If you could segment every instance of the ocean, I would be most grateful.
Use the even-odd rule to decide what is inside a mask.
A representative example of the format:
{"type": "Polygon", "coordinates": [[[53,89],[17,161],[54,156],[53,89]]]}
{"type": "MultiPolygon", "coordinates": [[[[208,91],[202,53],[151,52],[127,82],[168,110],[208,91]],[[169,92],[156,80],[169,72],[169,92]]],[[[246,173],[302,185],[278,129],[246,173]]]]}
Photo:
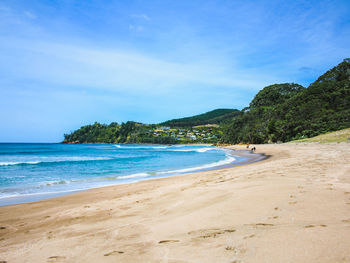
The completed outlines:
{"type": "Polygon", "coordinates": [[[34,144],[0,143],[0,206],[39,200],[93,188],[117,184],[130,183],[142,180],[171,176],[198,171],[205,170],[239,161],[244,157],[233,156],[225,149],[209,146],[167,145],[124,145],[102,144],[46,144],[42,143],[34,144]]]}

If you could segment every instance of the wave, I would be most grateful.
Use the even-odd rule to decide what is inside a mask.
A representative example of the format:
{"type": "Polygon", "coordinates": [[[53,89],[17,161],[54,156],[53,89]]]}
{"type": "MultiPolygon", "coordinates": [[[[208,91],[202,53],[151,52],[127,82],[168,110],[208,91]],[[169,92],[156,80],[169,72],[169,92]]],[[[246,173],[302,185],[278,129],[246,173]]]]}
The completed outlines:
{"type": "Polygon", "coordinates": [[[0,155],[26,155],[43,154],[52,153],[56,153],[59,151],[33,151],[30,150],[26,151],[10,151],[0,152],[0,155]]]}
{"type": "Polygon", "coordinates": [[[202,153],[212,150],[216,150],[216,148],[201,148],[197,149],[175,149],[171,151],[182,152],[190,152],[192,151],[202,153]]]}
{"type": "Polygon", "coordinates": [[[152,145],[146,146],[148,145],[142,146],[134,146],[130,145],[126,146],[118,145],[114,145],[115,147],[123,149],[167,149],[168,151],[183,152],[194,152],[203,153],[212,150],[216,150],[216,148],[210,147],[202,148],[198,147],[197,149],[193,148],[188,149],[190,147],[194,147],[192,146],[151,146],[152,145]],[[186,149],[177,149],[181,147],[186,148],[188,148],[186,149]]]}
{"type": "Polygon", "coordinates": [[[143,172],[127,175],[119,176],[121,175],[113,175],[109,176],[78,180],[77,179],[71,180],[64,180],[50,181],[42,182],[36,189],[41,189],[39,192],[27,193],[21,192],[26,189],[18,189],[14,192],[12,188],[9,192],[0,190],[0,200],[3,200],[7,198],[24,198],[27,196],[35,196],[46,195],[50,196],[62,193],[62,194],[72,192],[80,191],[95,187],[99,187],[114,184],[123,183],[123,180],[129,180],[136,181],[166,176],[176,175],[205,170],[229,164],[236,160],[232,155],[227,154],[225,159],[207,164],[201,165],[194,167],[173,170],[158,172],[143,172]],[[77,185],[74,183],[78,183],[77,185]],[[69,187],[66,185],[70,185],[69,187]],[[47,189],[46,191],[43,189],[47,189]],[[52,189],[51,191],[48,189],[52,189]]]}
{"type": "Polygon", "coordinates": [[[231,163],[235,161],[236,160],[233,156],[229,155],[226,155],[226,158],[223,160],[195,167],[174,170],[159,172],[138,173],[124,176],[119,176],[115,178],[117,179],[121,179],[140,178],[149,177],[153,176],[171,174],[180,174],[197,171],[210,169],[216,167],[223,166],[231,163]]]}
{"type": "Polygon", "coordinates": [[[115,145],[114,146],[118,148],[129,149],[165,149],[171,147],[169,146],[150,146],[152,145],[146,146],[148,145],[142,146],[135,146],[131,145],[127,146],[115,145]]]}
{"type": "Polygon", "coordinates": [[[41,163],[41,161],[30,161],[28,162],[0,162],[0,166],[6,166],[19,165],[26,164],[31,165],[41,163]]]}
{"type": "MultiPolygon", "coordinates": [[[[58,185],[69,184],[71,182],[73,182],[73,180],[69,181],[63,180],[59,181],[46,182],[45,185],[46,186],[58,185]]],[[[41,184],[39,187],[42,186],[41,184]]]]}
{"type": "Polygon", "coordinates": [[[208,169],[225,165],[229,164],[235,161],[236,159],[232,156],[230,155],[226,155],[226,159],[219,161],[191,168],[187,168],[175,170],[163,172],[158,173],[161,174],[165,174],[180,173],[184,173],[208,169]]]}
{"type": "Polygon", "coordinates": [[[60,158],[44,159],[32,161],[21,161],[13,162],[15,161],[4,162],[0,162],[0,166],[5,166],[24,165],[34,165],[44,163],[50,163],[69,162],[75,162],[90,161],[105,160],[109,160],[113,158],[105,157],[63,157],[65,158],[60,158]]]}

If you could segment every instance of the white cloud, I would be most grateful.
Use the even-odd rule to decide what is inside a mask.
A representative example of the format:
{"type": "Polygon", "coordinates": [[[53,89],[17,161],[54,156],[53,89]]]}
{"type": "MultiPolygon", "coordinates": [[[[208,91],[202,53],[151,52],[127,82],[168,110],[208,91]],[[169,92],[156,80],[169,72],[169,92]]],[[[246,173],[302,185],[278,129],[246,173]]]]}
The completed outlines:
{"type": "Polygon", "coordinates": [[[151,19],[148,15],[144,14],[132,14],[131,17],[145,20],[146,21],[151,21],[151,19]]]}
{"type": "Polygon", "coordinates": [[[32,19],[36,19],[37,17],[34,13],[27,11],[25,11],[23,12],[26,17],[32,19]]]}
{"type": "Polygon", "coordinates": [[[143,26],[138,25],[134,25],[130,24],[129,27],[130,30],[138,31],[142,31],[144,29],[143,26]]]}

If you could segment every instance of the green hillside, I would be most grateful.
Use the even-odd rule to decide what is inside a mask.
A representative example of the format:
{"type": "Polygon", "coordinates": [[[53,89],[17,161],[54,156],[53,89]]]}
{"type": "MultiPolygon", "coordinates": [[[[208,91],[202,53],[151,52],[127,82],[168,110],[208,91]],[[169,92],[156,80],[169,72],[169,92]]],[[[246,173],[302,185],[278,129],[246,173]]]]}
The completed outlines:
{"type": "Polygon", "coordinates": [[[283,142],[316,136],[328,132],[342,129],[350,127],[350,59],[345,59],[344,61],[321,76],[306,89],[301,86],[293,83],[275,84],[264,88],[257,94],[248,107],[242,110],[230,123],[226,124],[223,130],[223,142],[230,143],[254,143],[283,142]]]}
{"type": "Polygon", "coordinates": [[[171,128],[166,126],[151,124],[149,125],[130,121],[120,124],[115,123],[115,122],[108,125],[104,124],[96,123],[84,126],[69,134],[65,134],[64,143],[124,143],[133,144],[137,143],[154,144],[163,144],[210,143],[218,143],[223,133],[218,125],[203,126],[199,126],[184,128],[171,128]]]}
{"type": "Polygon", "coordinates": [[[189,117],[182,118],[170,120],[162,123],[160,124],[172,127],[189,127],[208,124],[219,124],[223,122],[231,119],[239,113],[239,110],[233,109],[217,109],[212,111],[211,111],[201,114],[189,117]]]}
{"type": "Polygon", "coordinates": [[[212,124],[219,124],[234,117],[240,111],[229,109],[218,109],[213,111],[191,117],[168,121],[160,124],[143,124],[130,121],[120,124],[114,122],[108,125],[106,124],[95,123],[92,125],[86,125],[68,134],[65,134],[63,143],[137,143],[160,144],[195,143],[216,143],[221,140],[222,132],[220,126],[212,124]]]}
{"type": "Polygon", "coordinates": [[[345,142],[350,143],[350,128],[346,129],[344,129],[337,131],[331,132],[313,137],[311,138],[302,139],[294,141],[291,142],[310,142],[329,143],[336,143],[345,142]]]}

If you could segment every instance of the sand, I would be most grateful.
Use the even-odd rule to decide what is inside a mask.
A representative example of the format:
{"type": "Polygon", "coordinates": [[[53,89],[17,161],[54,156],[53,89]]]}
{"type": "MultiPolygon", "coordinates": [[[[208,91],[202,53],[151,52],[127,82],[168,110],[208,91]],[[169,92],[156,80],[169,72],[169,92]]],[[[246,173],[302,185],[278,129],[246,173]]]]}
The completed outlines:
{"type": "Polygon", "coordinates": [[[0,208],[0,262],[179,262],[257,262],[261,263],[266,262],[350,262],[350,155],[349,144],[312,144],[257,145],[257,152],[272,155],[268,159],[255,163],[234,167],[136,183],[95,189],[75,194],[43,201],[0,208]]]}

